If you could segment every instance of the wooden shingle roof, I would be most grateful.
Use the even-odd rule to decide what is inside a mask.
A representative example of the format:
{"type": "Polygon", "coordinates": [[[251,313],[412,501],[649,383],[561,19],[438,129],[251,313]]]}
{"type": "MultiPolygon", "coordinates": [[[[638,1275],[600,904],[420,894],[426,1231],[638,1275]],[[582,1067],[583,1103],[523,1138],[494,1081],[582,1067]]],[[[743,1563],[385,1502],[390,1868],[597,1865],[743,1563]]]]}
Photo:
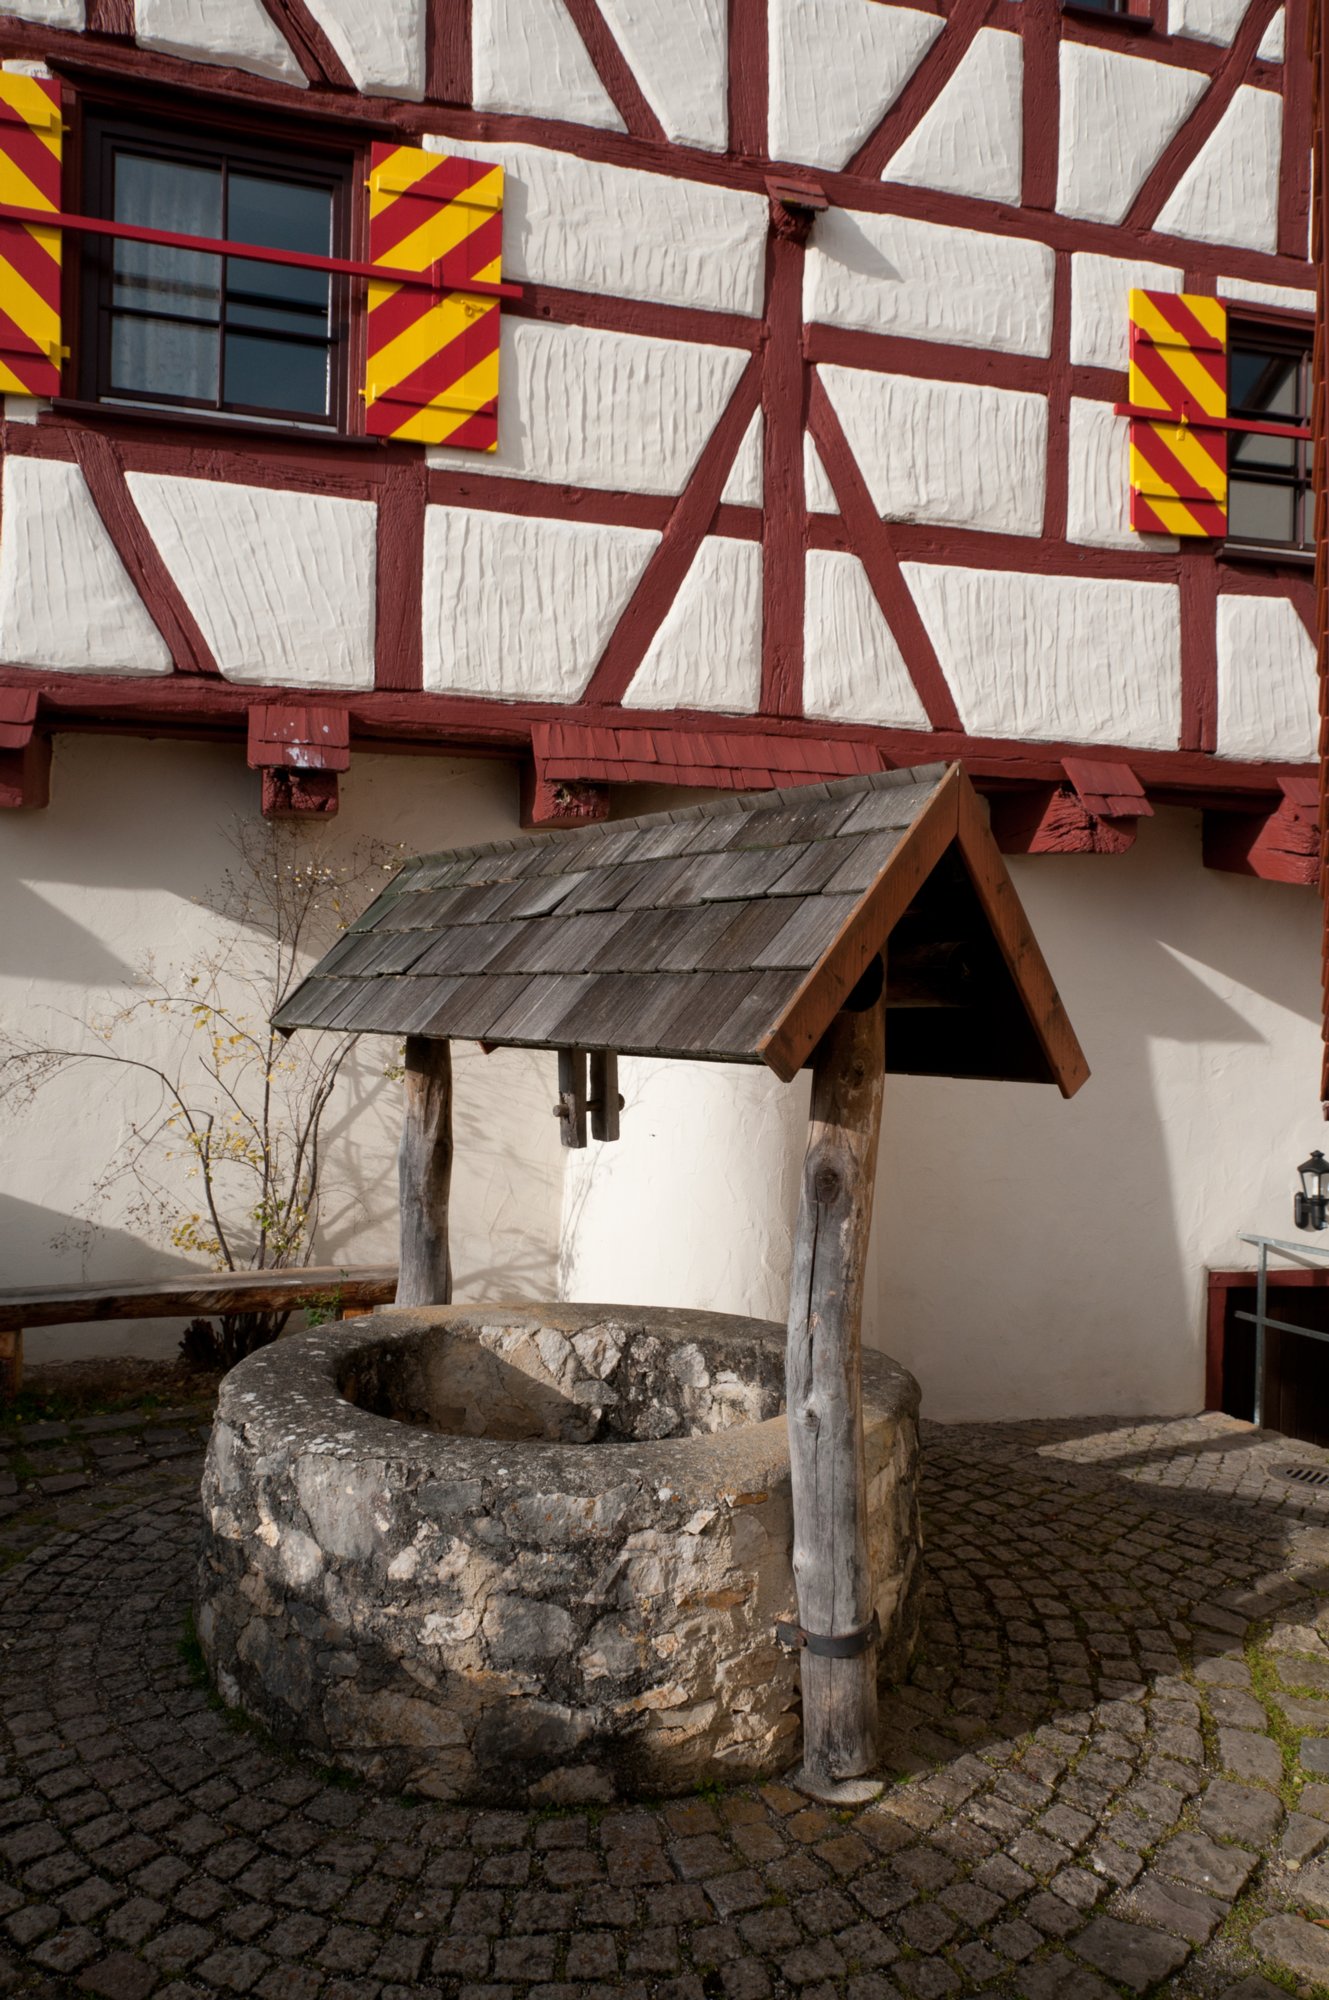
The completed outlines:
{"type": "Polygon", "coordinates": [[[735,1062],[762,1062],[791,1079],[899,924],[907,949],[886,952],[889,1069],[1057,1082],[1068,1096],[1088,1072],[976,798],[960,768],[935,765],[722,799],[677,811],[492,844],[411,861],[280,1008],[277,1027],[356,1030],[531,1047],[574,1047],[735,1062]],[[942,964],[941,986],[892,992],[891,968],[896,964],[942,964]]]}

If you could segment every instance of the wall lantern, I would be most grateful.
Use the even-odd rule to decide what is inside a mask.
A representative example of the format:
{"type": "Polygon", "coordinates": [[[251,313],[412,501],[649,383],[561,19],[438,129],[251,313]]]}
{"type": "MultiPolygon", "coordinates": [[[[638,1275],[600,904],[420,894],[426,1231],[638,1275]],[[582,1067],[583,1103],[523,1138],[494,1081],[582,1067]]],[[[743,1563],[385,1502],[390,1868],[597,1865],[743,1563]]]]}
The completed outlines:
{"type": "Polygon", "coordinates": [[[1329,1223],[1329,1160],[1318,1148],[1297,1169],[1302,1183],[1301,1190],[1294,1196],[1294,1221],[1297,1228],[1304,1230],[1324,1230],[1329,1223]]]}

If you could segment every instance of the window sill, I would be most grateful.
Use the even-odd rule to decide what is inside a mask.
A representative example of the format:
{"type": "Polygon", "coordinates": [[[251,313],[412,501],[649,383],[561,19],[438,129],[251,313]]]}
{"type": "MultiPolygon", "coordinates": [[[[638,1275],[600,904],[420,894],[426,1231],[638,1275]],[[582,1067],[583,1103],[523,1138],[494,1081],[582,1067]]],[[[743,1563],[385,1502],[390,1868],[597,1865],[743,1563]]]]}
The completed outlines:
{"type": "Polygon", "coordinates": [[[1261,567],[1288,567],[1308,572],[1314,570],[1315,558],[1313,551],[1256,544],[1225,542],[1217,546],[1215,553],[1218,561],[1238,565],[1251,565],[1261,567]]]}
{"type": "Polygon", "coordinates": [[[391,440],[327,428],[183,410],[164,406],[140,405],[59,397],[51,403],[54,416],[127,424],[134,423],[193,431],[202,429],[220,438],[231,435],[248,441],[261,438],[288,447],[294,444],[381,451],[391,440]]]}

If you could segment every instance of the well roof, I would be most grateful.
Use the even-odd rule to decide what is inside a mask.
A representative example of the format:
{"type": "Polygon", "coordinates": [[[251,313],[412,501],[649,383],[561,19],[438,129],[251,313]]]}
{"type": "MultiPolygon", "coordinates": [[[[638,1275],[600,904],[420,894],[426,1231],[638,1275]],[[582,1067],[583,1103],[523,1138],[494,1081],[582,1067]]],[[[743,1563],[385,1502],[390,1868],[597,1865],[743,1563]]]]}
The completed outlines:
{"type": "Polygon", "coordinates": [[[280,1008],[276,1026],[369,1031],[530,1047],[583,1047],[680,1058],[765,1063],[787,1080],[795,1074],[898,925],[887,963],[889,1070],[1055,1082],[1070,1096],[1088,1070],[976,797],[959,766],[935,765],[739,796],[622,822],[530,836],[410,861],[280,1008]]]}

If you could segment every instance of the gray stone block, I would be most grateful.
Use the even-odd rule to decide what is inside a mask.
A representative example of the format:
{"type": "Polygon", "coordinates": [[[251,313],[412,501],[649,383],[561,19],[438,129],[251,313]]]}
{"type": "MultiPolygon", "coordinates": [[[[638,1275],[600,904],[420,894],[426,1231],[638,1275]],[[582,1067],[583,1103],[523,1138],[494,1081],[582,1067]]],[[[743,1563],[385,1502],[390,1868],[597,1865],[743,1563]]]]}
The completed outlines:
{"type": "Polygon", "coordinates": [[[1188,1945],[1159,1932],[1106,1917],[1095,1917],[1072,1945],[1072,1950],[1110,1979],[1136,1993],[1144,1993],[1181,1968],[1190,1954],[1188,1945]]]}

